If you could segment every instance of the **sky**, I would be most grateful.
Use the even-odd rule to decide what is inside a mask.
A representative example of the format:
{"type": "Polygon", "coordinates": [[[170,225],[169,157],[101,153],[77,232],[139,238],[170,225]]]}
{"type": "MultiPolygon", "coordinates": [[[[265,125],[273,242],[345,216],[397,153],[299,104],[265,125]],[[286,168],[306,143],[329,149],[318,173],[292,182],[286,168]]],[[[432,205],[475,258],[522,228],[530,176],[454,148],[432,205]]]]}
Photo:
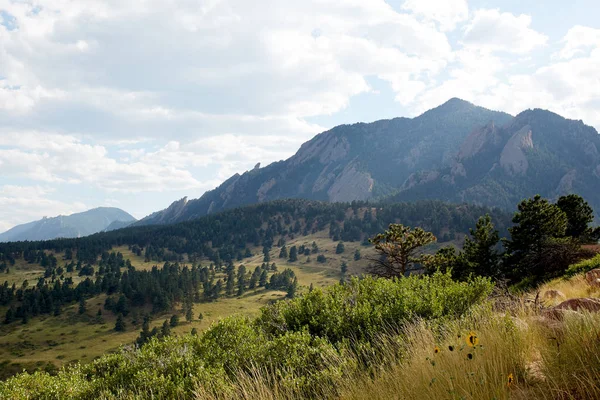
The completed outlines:
{"type": "Polygon", "coordinates": [[[488,108],[516,114],[528,108],[545,108],[600,129],[600,4],[597,0],[173,0],[0,0],[0,232],[20,223],[101,206],[119,207],[140,219],[182,197],[197,198],[232,175],[291,156],[308,138],[339,124],[418,115],[456,96],[488,108]]]}

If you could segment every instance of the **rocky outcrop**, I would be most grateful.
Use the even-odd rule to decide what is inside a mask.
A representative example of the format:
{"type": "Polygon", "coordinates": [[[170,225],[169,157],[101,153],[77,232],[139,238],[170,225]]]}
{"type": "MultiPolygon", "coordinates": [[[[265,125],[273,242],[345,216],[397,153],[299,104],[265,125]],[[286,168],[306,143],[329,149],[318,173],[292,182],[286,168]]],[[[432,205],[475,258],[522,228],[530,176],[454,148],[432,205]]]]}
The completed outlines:
{"type": "Polygon", "coordinates": [[[350,147],[347,138],[336,135],[328,134],[321,134],[314,139],[302,145],[300,149],[289,161],[291,166],[297,166],[313,159],[317,159],[322,164],[326,164],[339,161],[348,155],[350,147]]]}
{"type": "Polygon", "coordinates": [[[586,282],[591,286],[596,288],[600,288],[600,268],[596,268],[586,273],[585,278],[586,282]]]}
{"type": "Polygon", "coordinates": [[[573,191],[573,183],[575,182],[577,175],[577,170],[571,170],[566,174],[562,177],[556,190],[557,196],[560,196],[572,193],[573,191]]]}
{"type": "Polygon", "coordinates": [[[257,192],[257,197],[260,202],[262,202],[266,200],[267,199],[267,195],[270,189],[276,184],[276,180],[272,177],[271,179],[263,183],[260,187],[257,192]]]}
{"type": "Polygon", "coordinates": [[[500,156],[500,164],[509,175],[525,175],[528,169],[529,164],[524,150],[533,148],[532,132],[529,126],[527,125],[518,131],[509,139],[500,156]]]}
{"type": "Polygon", "coordinates": [[[596,298],[574,298],[565,301],[553,308],[556,310],[564,310],[581,311],[596,312],[600,311],[600,299],[596,298]]]}
{"type": "Polygon", "coordinates": [[[549,301],[558,300],[562,301],[566,300],[566,296],[561,291],[552,289],[544,292],[541,296],[543,300],[549,301]]]}
{"type": "Polygon", "coordinates": [[[494,122],[490,122],[489,124],[479,129],[474,130],[466,139],[461,146],[456,159],[459,161],[471,158],[485,149],[496,147],[501,143],[502,139],[501,135],[494,122]]]}
{"type": "Polygon", "coordinates": [[[336,202],[339,201],[344,201],[344,199],[351,198],[358,200],[366,200],[372,197],[372,193],[374,181],[369,173],[358,171],[355,166],[349,165],[343,171],[336,179],[327,192],[330,201],[336,202]]]}

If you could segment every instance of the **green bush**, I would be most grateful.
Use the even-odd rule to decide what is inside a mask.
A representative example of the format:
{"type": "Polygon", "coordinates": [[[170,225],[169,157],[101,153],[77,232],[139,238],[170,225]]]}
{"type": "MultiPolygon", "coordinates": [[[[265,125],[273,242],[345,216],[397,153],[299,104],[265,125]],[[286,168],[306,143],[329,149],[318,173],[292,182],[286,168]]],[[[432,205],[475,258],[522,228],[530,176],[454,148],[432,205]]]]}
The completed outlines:
{"type": "Polygon", "coordinates": [[[469,282],[454,282],[450,275],[438,272],[430,276],[413,276],[406,278],[388,280],[369,277],[362,279],[354,278],[344,285],[334,285],[327,292],[316,289],[297,299],[287,302],[280,302],[265,308],[256,320],[256,325],[266,332],[275,336],[290,331],[301,331],[305,329],[312,335],[325,338],[335,344],[343,339],[368,340],[388,329],[399,328],[407,322],[416,318],[430,319],[448,316],[459,316],[490,293],[493,284],[487,279],[478,277],[469,282]]]}
{"type": "Polygon", "coordinates": [[[586,260],[580,262],[572,265],[568,268],[565,274],[568,278],[578,274],[585,273],[591,270],[596,268],[600,268],[600,253],[593,258],[586,260]]]}

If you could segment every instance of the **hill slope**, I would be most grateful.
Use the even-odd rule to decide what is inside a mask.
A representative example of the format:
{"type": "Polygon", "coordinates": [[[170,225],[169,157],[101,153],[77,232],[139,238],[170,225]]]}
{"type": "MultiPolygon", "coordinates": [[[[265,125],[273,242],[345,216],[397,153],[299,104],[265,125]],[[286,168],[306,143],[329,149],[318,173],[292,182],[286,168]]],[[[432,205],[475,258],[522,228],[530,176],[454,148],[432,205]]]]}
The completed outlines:
{"type": "Polygon", "coordinates": [[[59,216],[51,218],[44,218],[40,220],[16,226],[0,235],[0,242],[34,240],[47,240],[57,238],[71,238],[85,236],[105,230],[117,221],[124,223],[130,223],[136,220],[133,216],[118,208],[100,207],[83,212],[65,216],[59,216]]]}
{"type": "Polygon", "coordinates": [[[444,166],[453,159],[461,143],[472,130],[491,121],[497,124],[508,123],[512,117],[507,114],[488,110],[459,99],[451,99],[446,103],[415,118],[399,118],[374,122],[339,126],[318,135],[301,146],[297,153],[287,160],[274,163],[263,168],[256,168],[241,175],[234,175],[217,188],[204,194],[201,198],[189,201],[185,198],[174,203],[167,209],[155,213],[139,221],[136,225],[163,224],[189,220],[225,209],[282,198],[300,198],[338,202],[370,199],[388,194],[400,187],[411,174],[421,170],[444,166]]]}

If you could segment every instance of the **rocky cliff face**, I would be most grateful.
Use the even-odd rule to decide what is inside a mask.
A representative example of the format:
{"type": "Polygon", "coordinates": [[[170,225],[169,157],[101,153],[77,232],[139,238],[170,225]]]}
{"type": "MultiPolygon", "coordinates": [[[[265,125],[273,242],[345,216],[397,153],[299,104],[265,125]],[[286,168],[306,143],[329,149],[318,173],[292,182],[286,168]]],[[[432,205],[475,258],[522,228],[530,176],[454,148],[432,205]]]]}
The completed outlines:
{"type": "Polygon", "coordinates": [[[475,130],[462,143],[456,157],[449,165],[426,173],[414,174],[407,180],[398,194],[392,200],[409,200],[431,198],[453,201],[462,201],[512,209],[521,199],[538,194],[552,199],[568,193],[577,193],[585,197],[596,211],[600,212],[600,175],[598,165],[600,161],[600,137],[594,128],[585,125],[580,121],[569,120],[547,111],[535,109],[523,112],[502,126],[491,124],[475,130]]]}

